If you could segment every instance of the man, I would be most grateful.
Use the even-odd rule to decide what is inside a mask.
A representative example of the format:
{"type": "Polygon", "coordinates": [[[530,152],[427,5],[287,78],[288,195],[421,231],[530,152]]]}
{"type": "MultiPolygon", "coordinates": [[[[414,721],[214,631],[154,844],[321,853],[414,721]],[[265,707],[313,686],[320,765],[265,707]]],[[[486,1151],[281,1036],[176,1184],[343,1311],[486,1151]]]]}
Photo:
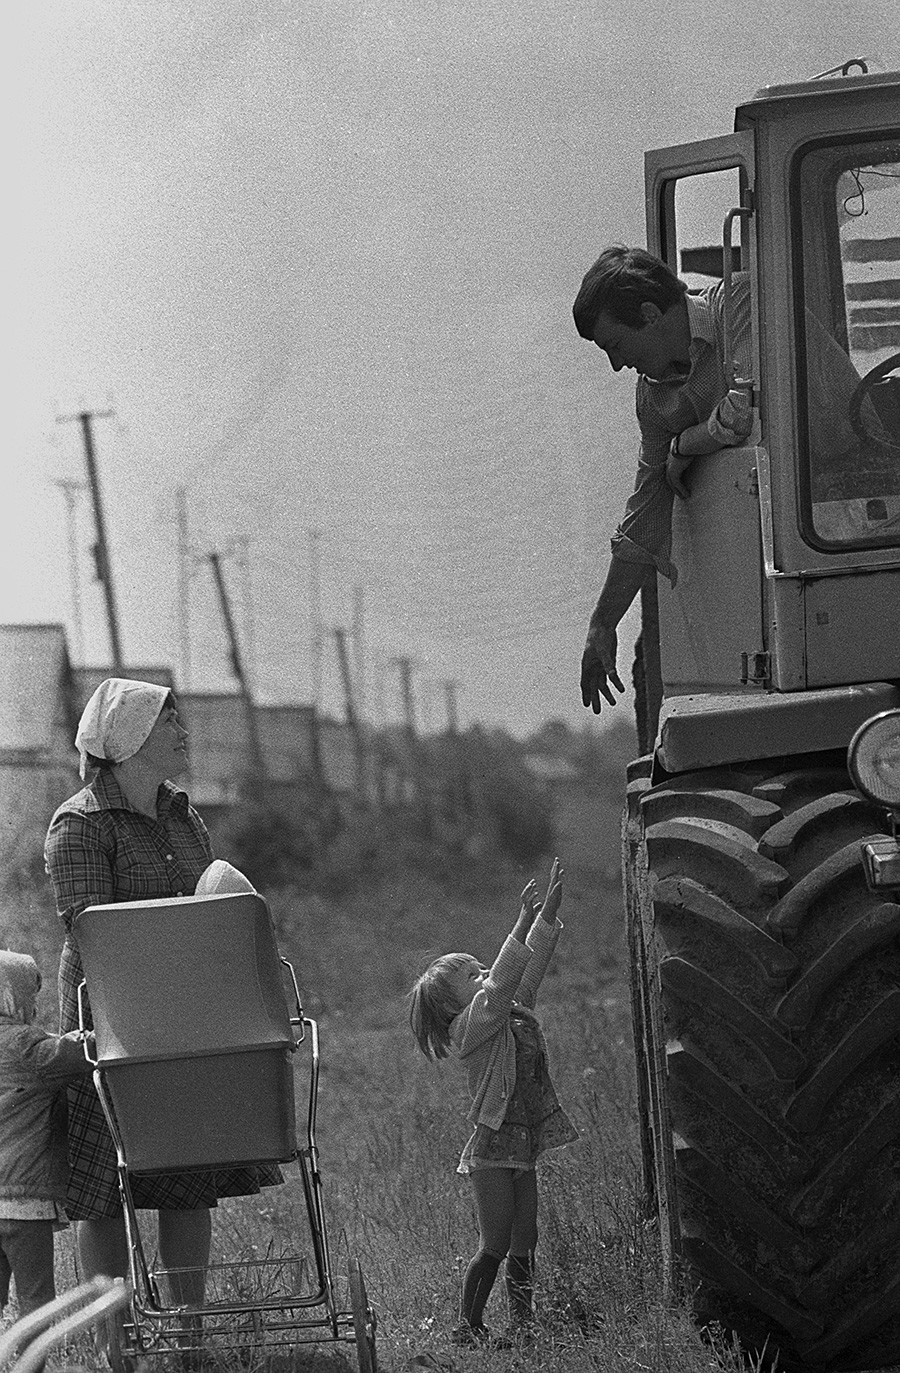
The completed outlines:
{"type": "MultiPolygon", "coordinates": [[[[695,294],[661,261],[640,248],[616,246],[606,248],[585,275],[572,310],[579,333],[603,350],[615,372],[628,367],[638,372],[636,403],[641,442],[635,488],[612,542],[612,558],[603,589],[591,617],[581,668],[582,703],[599,715],[602,698],[612,705],[616,702],[610,686],[625,691],[616,669],[617,627],[651,569],[675,582],[677,573],[670,561],[673,496],[687,497],[684,474],[693,458],[744,442],[753,426],[750,400],[745,390],[729,390],[724,368],[724,293],[722,281],[695,294]]],[[[749,344],[749,284],[745,274],[736,274],[732,281],[734,296],[733,324],[735,352],[746,358],[749,344]]]]}

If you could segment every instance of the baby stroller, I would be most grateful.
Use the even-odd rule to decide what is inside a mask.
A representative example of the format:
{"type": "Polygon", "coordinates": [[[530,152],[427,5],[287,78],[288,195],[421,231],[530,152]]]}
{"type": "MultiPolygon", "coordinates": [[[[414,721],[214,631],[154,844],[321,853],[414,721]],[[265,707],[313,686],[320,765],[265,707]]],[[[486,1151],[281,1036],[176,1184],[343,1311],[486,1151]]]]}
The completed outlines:
{"type": "Polygon", "coordinates": [[[375,1320],[358,1259],[350,1256],[344,1273],[335,1274],[329,1251],[316,1140],[319,1057],[317,1024],[304,1014],[293,966],[278,953],[266,902],[251,892],[90,907],[77,918],[76,931],[85,977],[79,991],[79,1020],[85,1029],[87,989],[95,1031],[94,1082],[114,1143],[130,1260],[131,1300],[123,1318],[110,1326],[110,1362],[120,1371],[142,1356],[176,1354],[184,1366],[226,1350],[292,1353],[299,1346],[331,1341],[355,1345],[360,1373],[376,1373],[375,1320]],[[162,1293],[186,1275],[149,1263],[132,1194],[132,1176],[153,1172],[226,1169],[296,1162],[309,1223],[309,1249],[279,1253],[273,1241],[236,1261],[210,1263],[201,1305],[168,1305],[162,1293]],[[305,1139],[297,1142],[293,1068],[303,1052],[309,1065],[305,1139]],[[294,1015],[284,991],[289,973],[294,1015]]]}

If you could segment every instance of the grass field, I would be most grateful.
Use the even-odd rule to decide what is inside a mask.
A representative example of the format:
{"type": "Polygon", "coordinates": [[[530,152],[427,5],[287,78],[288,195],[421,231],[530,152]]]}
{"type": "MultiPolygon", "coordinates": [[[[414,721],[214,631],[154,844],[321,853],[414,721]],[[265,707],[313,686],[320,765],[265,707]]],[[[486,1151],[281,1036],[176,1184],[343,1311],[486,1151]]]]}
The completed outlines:
{"type": "MultiPolygon", "coordinates": [[[[403,993],[429,956],[456,947],[490,960],[515,917],[519,892],[530,873],[493,860],[442,857],[426,864],[387,863],[346,890],[272,892],[270,903],[284,951],[296,964],[307,1009],[319,1022],[322,1052],[318,1139],[333,1260],[344,1271],[348,1256],[359,1256],[377,1314],[379,1367],[398,1373],[423,1353],[450,1360],[454,1369],[513,1370],[684,1373],[745,1367],[723,1343],[702,1339],[683,1309],[663,1302],[654,1232],[642,1219],[627,981],[623,952],[621,896],[614,873],[618,841],[617,805],[588,795],[563,818],[557,846],[566,868],[565,931],[538,1002],[560,1097],[580,1132],[580,1142],[547,1157],[540,1167],[541,1204],[537,1288],[540,1327],[536,1343],[522,1350],[460,1352],[449,1345],[464,1267],[477,1245],[477,1227],[467,1182],[454,1171],[467,1131],[462,1075],[452,1063],[431,1065],[420,1056],[406,1024],[403,993]]],[[[230,1260],[305,1244],[306,1220],[301,1191],[293,1179],[286,1186],[222,1203],[215,1214],[214,1243],[217,1255],[230,1260]]],[[[47,963],[56,937],[49,911],[38,902],[29,922],[32,950],[47,963]],[[51,932],[37,939],[39,917],[51,932]]],[[[305,1367],[336,1370],[355,1367],[355,1355],[322,1345],[305,1367]]],[[[57,1240],[59,1286],[75,1281],[70,1230],[57,1240]]],[[[501,1329],[507,1317],[501,1279],[485,1315],[489,1325],[501,1329]]],[[[95,1363],[83,1344],[62,1359],[95,1363]]]]}

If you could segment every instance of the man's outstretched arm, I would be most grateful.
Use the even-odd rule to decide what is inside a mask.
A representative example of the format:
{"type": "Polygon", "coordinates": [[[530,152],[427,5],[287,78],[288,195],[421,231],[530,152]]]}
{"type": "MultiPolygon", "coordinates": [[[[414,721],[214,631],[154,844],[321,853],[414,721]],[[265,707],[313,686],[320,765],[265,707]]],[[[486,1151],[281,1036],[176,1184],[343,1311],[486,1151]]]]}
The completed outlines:
{"type": "Polygon", "coordinates": [[[597,714],[601,712],[601,695],[610,706],[616,703],[609,683],[621,694],[625,689],[617,672],[617,626],[631,605],[647,576],[656,574],[652,564],[626,560],[613,555],[602,591],[591,617],[581,665],[581,689],[583,704],[597,714]]]}

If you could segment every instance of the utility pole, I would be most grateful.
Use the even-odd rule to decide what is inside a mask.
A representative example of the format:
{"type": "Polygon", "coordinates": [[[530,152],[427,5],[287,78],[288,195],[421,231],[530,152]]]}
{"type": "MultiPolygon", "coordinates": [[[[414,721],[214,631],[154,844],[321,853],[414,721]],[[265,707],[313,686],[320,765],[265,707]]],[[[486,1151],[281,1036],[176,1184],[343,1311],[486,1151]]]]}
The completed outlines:
{"type": "Polygon", "coordinates": [[[265,763],[259,735],[254,703],[244,669],[226,587],[221,567],[219,553],[212,551],[208,555],[220,603],[229,647],[232,670],[238,681],[246,712],[251,767],[254,781],[265,782],[265,763]]]}
{"type": "Polygon", "coordinates": [[[365,636],[364,619],[365,609],[363,588],[356,584],[353,589],[353,615],[352,624],[353,658],[355,670],[357,713],[361,728],[365,725],[367,703],[365,658],[365,636]]]}
{"type": "Polygon", "coordinates": [[[251,689],[255,692],[257,684],[256,630],[254,612],[252,576],[250,558],[250,540],[246,535],[234,540],[238,550],[237,559],[242,578],[244,621],[244,640],[246,648],[245,665],[251,689]]]}
{"type": "Polygon", "coordinates": [[[71,658],[73,663],[82,661],[84,641],[80,588],[79,562],[76,525],[76,510],[78,494],[85,489],[85,482],[69,479],[57,479],[54,483],[63,493],[66,505],[67,541],[68,547],[72,620],[74,635],[71,658]]]}
{"type": "Polygon", "coordinates": [[[190,586],[193,557],[189,537],[187,495],[187,487],[182,485],[176,489],[178,532],[178,608],[181,678],[181,688],[185,691],[190,690],[191,660],[190,635],[190,586]]]}
{"type": "Polygon", "coordinates": [[[96,412],[82,411],[75,415],[58,416],[56,421],[60,423],[78,420],[81,426],[88,476],[92,499],[97,537],[94,552],[97,575],[103,586],[105,599],[113,668],[115,675],[121,676],[124,671],[118,620],[105,520],[91,426],[92,419],[110,417],[113,411],[96,412]]]}
{"type": "Polygon", "coordinates": [[[446,710],[447,732],[451,736],[459,733],[459,721],[457,695],[460,685],[458,681],[450,679],[442,679],[439,684],[444,687],[446,710]]]}
{"type": "Polygon", "coordinates": [[[448,798],[451,815],[458,820],[473,812],[473,807],[467,750],[459,734],[458,694],[461,684],[455,679],[442,679],[439,685],[444,688],[446,708],[446,724],[452,768],[448,798]]]}
{"type": "Polygon", "coordinates": [[[431,791],[431,779],[427,752],[417,735],[412,679],[414,661],[410,656],[398,655],[390,662],[399,669],[403,710],[409,748],[410,760],[415,771],[414,784],[422,831],[427,836],[432,836],[434,823],[434,806],[431,791]]]}
{"type": "Polygon", "coordinates": [[[366,770],[365,745],[354,698],[354,685],[346,639],[347,635],[345,629],[337,627],[333,628],[345,697],[345,713],[348,726],[353,736],[356,759],[358,793],[362,806],[368,806],[368,792],[366,770]]]}
{"type": "Polygon", "coordinates": [[[241,602],[244,652],[243,657],[243,667],[251,693],[255,689],[256,676],[255,631],[249,551],[251,540],[246,536],[232,537],[219,556],[234,556],[241,579],[241,602]]]}
{"type": "Polygon", "coordinates": [[[309,585],[310,609],[311,683],[312,703],[317,714],[321,706],[323,645],[321,601],[321,581],[320,548],[322,533],[319,529],[308,528],[310,579],[309,585]]]}
{"type": "Polygon", "coordinates": [[[373,658],[372,680],[373,684],[372,701],[372,711],[373,723],[375,727],[383,727],[386,722],[385,683],[385,666],[384,659],[381,653],[375,651],[373,658]]]}
{"type": "Polygon", "coordinates": [[[403,710],[404,718],[407,730],[411,738],[416,739],[416,725],[412,681],[413,660],[408,656],[398,656],[391,659],[391,664],[399,669],[403,710]]]}

